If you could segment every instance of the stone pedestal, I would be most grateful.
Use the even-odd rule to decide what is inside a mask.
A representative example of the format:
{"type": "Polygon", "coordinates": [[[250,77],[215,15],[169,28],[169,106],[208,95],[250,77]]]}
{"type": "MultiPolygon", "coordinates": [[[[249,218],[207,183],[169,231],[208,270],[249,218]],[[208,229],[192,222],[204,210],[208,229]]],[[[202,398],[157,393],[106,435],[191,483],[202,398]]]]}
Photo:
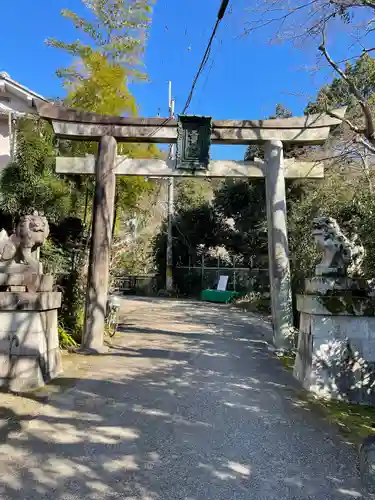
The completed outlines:
{"type": "Polygon", "coordinates": [[[33,292],[18,292],[2,291],[0,295],[0,386],[6,389],[19,392],[37,388],[42,386],[61,372],[61,357],[59,347],[57,316],[58,309],[61,305],[61,293],[49,291],[33,292]]]}
{"type": "Polygon", "coordinates": [[[302,383],[305,388],[319,397],[327,399],[341,399],[356,403],[375,404],[375,299],[369,295],[366,280],[343,278],[317,277],[305,281],[305,294],[297,296],[297,308],[300,313],[300,328],[297,352],[294,369],[294,376],[302,383]]]}

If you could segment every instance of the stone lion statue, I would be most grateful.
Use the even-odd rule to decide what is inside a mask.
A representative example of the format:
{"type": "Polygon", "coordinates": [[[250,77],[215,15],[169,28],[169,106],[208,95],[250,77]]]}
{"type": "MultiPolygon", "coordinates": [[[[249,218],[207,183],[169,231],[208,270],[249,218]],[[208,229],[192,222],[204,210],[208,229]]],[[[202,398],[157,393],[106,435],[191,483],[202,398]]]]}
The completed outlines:
{"type": "Polygon", "coordinates": [[[316,276],[327,275],[339,275],[343,276],[350,275],[361,275],[361,268],[365,252],[363,247],[358,241],[357,235],[351,240],[343,234],[336,220],[330,217],[322,216],[313,219],[312,228],[312,234],[319,248],[324,251],[322,261],[316,267],[316,276]]]}
{"type": "Polygon", "coordinates": [[[14,233],[9,237],[7,233],[4,229],[0,232],[0,262],[8,261],[9,262],[24,263],[37,270],[39,269],[39,262],[35,252],[43,245],[49,234],[49,225],[47,219],[36,211],[30,215],[26,215],[21,218],[14,233]]]}

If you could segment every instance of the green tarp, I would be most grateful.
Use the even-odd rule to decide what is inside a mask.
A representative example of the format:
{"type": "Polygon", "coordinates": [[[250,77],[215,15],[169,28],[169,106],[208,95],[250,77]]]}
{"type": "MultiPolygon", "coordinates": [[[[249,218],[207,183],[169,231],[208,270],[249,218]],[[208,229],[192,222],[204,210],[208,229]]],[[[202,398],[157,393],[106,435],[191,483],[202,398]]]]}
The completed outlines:
{"type": "Polygon", "coordinates": [[[234,298],[242,295],[244,295],[239,292],[229,291],[223,291],[207,289],[208,290],[203,290],[200,297],[202,301],[214,302],[219,303],[227,303],[231,302],[234,298]]]}

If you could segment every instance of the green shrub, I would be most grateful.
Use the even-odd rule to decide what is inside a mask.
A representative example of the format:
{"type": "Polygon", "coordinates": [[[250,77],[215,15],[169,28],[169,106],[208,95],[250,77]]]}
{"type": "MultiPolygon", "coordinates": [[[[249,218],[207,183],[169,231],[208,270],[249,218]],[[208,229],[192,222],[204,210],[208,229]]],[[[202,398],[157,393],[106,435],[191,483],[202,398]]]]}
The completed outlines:
{"type": "Polygon", "coordinates": [[[73,334],[66,330],[63,325],[60,324],[58,327],[59,343],[62,348],[78,347],[78,343],[75,340],[73,334]]]}

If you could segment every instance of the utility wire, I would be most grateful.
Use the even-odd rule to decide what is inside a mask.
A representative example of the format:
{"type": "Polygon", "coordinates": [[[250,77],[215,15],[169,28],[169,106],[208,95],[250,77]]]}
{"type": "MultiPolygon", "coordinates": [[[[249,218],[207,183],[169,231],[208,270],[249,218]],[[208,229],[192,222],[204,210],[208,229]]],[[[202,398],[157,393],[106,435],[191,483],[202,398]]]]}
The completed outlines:
{"type": "Polygon", "coordinates": [[[217,15],[217,19],[213,30],[211,35],[203,57],[200,65],[196,75],[193,81],[191,89],[185,105],[182,114],[185,114],[191,102],[197,82],[210,56],[212,43],[218,29],[220,23],[223,18],[229,3],[229,0],[222,0],[220,8],[217,15]]]}
{"type": "Polygon", "coordinates": [[[211,57],[211,62],[206,73],[206,77],[205,78],[202,86],[200,90],[200,96],[197,104],[198,108],[202,100],[204,92],[205,89],[211,74],[211,72],[215,64],[217,54],[220,48],[223,41],[221,40],[220,39],[220,44],[221,45],[217,46],[216,50],[213,54],[212,59],[211,57]]]}

